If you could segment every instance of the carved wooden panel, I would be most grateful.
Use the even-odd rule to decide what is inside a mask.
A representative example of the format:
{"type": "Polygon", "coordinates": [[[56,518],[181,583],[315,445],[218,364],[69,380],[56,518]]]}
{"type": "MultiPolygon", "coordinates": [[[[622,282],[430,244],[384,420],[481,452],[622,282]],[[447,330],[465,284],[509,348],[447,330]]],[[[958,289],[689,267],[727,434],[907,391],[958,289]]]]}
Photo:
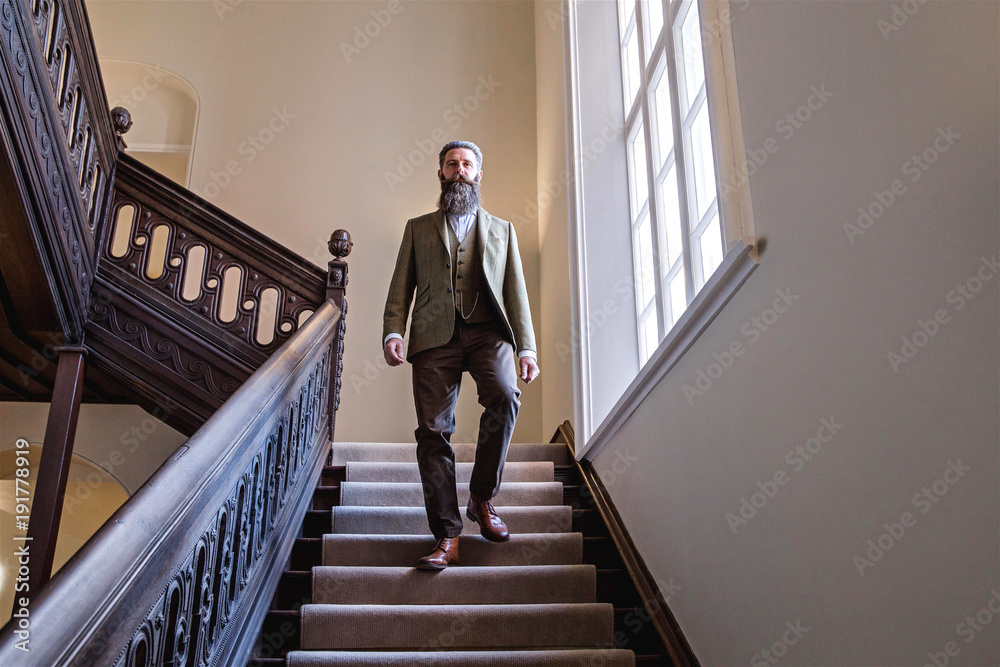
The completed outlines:
{"type": "Polygon", "coordinates": [[[61,326],[69,340],[79,340],[96,261],[95,250],[114,169],[116,145],[90,34],[79,0],[0,0],[0,94],[6,108],[4,134],[8,135],[21,180],[20,189],[34,240],[33,253],[45,268],[61,326]]]}
{"type": "MultiPolygon", "coordinates": [[[[271,539],[281,513],[293,492],[311,452],[322,441],[328,388],[325,380],[330,368],[330,354],[328,350],[295,395],[281,406],[281,417],[268,434],[255,443],[239,443],[241,447],[256,446],[257,452],[188,554],[182,565],[170,577],[158,601],[149,611],[117,658],[116,667],[145,667],[149,665],[205,666],[218,664],[220,649],[231,637],[235,627],[243,618],[244,593],[251,578],[258,574],[260,560],[271,539]]],[[[298,493],[309,493],[309,489],[297,489],[298,493]]]]}

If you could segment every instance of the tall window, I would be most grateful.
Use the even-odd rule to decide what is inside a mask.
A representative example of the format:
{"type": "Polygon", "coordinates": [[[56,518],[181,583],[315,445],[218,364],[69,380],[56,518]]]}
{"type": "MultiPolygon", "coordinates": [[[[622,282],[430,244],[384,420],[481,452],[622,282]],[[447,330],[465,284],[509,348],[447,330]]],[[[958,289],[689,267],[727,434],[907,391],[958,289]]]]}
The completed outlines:
{"type": "Polygon", "coordinates": [[[618,0],[619,32],[627,145],[627,156],[640,366],[645,363],[722,261],[726,247],[720,215],[702,43],[702,33],[697,0],[618,0]]]}

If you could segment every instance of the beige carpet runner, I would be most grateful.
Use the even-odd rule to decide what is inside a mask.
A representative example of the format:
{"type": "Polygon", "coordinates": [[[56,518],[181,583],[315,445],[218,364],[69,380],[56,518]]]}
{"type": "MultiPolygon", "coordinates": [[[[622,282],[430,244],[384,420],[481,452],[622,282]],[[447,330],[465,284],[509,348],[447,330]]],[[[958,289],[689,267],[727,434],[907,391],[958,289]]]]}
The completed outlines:
{"type": "Polygon", "coordinates": [[[461,565],[437,572],[416,570],[413,563],[435,547],[425,516],[414,445],[385,443],[334,443],[333,465],[346,465],[346,481],[341,484],[341,504],[332,510],[332,533],[323,537],[322,566],[314,567],[312,603],[301,607],[301,650],[287,654],[289,667],[438,665],[444,667],[579,667],[583,666],[632,667],[636,663],[632,651],[605,648],[613,645],[614,612],[611,605],[596,602],[596,568],[582,563],[583,537],[572,531],[572,507],[562,505],[562,484],[554,481],[554,466],[570,463],[565,445],[512,444],[505,469],[503,487],[493,502],[513,533],[510,542],[494,545],[481,537],[477,526],[464,517],[475,445],[456,445],[458,488],[465,526],[459,545],[461,565]]]}

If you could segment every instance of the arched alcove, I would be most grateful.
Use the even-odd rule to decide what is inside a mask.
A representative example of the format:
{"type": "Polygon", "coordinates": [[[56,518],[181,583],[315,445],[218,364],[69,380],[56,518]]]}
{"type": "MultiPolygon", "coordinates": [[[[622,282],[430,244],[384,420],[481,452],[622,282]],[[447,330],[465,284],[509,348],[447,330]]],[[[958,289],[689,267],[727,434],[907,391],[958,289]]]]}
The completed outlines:
{"type": "MultiPolygon", "coordinates": [[[[72,454],[52,571],[53,576],[113,514],[130,496],[128,489],[113,473],[101,465],[78,454],[72,454]]],[[[21,502],[26,488],[33,502],[42,445],[32,443],[26,449],[10,444],[0,449],[0,536],[3,544],[11,547],[0,550],[0,625],[10,619],[18,573],[18,561],[14,547],[22,543],[15,539],[28,533],[18,522],[17,502],[21,502]],[[27,459],[27,477],[18,477],[17,471],[24,468],[23,462],[18,461],[19,454],[27,459]]]]}
{"type": "Polygon", "coordinates": [[[104,59],[100,64],[111,109],[119,105],[128,109],[133,121],[133,127],[125,137],[128,146],[127,153],[182,185],[188,187],[198,118],[199,104],[197,93],[191,84],[177,74],[151,64],[128,60],[104,59]]]}

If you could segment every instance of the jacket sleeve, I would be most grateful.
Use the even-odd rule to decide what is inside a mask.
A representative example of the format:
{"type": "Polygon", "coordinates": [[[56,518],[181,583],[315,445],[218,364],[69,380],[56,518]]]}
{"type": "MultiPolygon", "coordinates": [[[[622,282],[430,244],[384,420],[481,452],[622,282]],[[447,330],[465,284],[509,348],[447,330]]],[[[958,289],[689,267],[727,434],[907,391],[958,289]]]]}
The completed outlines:
{"type": "Polygon", "coordinates": [[[514,225],[508,222],[509,237],[503,285],[503,294],[504,304],[514,336],[515,348],[515,354],[527,349],[537,353],[525,281],[515,232],[514,225]]]}
{"type": "Polygon", "coordinates": [[[380,341],[380,349],[387,335],[391,333],[397,333],[402,336],[406,330],[406,319],[409,312],[414,290],[416,283],[416,276],[412,224],[409,220],[406,225],[388,292],[384,311],[382,341],[380,341]]]}

